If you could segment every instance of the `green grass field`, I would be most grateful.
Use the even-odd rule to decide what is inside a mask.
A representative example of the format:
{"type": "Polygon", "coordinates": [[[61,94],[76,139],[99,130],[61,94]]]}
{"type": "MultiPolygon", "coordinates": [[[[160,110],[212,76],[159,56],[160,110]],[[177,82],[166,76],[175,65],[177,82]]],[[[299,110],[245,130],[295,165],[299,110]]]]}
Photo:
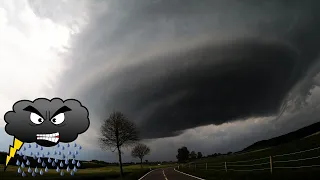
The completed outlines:
{"type": "Polygon", "coordinates": [[[209,180],[212,179],[257,179],[261,180],[266,179],[318,179],[320,173],[320,148],[311,151],[283,156],[279,156],[279,155],[302,151],[315,148],[320,147],[320,133],[308,137],[290,142],[282,145],[261,150],[256,150],[252,152],[247,152],[225,156],[221,156],[212,158],[203,158],[196,161],[191,166],[187,165],[180,170],[209,180]],[[270,156],[272,156],[273,173],[270,172],[270,156]],[[227,173],[225,170],[225,161],[227,165],[227,173]],[[319,165],[318,167],[308,167],[312,165],[319,165]],[[206,170],[206,162],[207,164],[207,170],[206,170]]]}
{"type": "MultiPolygon", "coordinates": [[[[114,180],[119,179],[119,166],[109,166],[105,167],[93,168],[80,169],[76,172],[74,176],[71,175],[65,171],[65,176],[60,176],[54,169],[50,169],[49,172],[43,174],[42,176],[38,173],[36,177],[32,177],[31,174],[26,172],[28,168],[24,168],[24,170],[27,175],[28,176],[24,178],[33,178],[46,180],[59,179],[85,179],[106,180],[106,179],[110,180],[114,180]]],[[[128,166],[124,166],[125,180],[137,180],[151,169],[169,167],[174,165],[154,165],[150,166],[144,165],[142,170],[139,165],[130,165],[128,166]]],[[[21,174],[18,174],[17,172],[18,166],[8,166],[7,170],[3,173],[4,166],[0,164],[0,180],[11,180],[22,179],[21,174]]]]}

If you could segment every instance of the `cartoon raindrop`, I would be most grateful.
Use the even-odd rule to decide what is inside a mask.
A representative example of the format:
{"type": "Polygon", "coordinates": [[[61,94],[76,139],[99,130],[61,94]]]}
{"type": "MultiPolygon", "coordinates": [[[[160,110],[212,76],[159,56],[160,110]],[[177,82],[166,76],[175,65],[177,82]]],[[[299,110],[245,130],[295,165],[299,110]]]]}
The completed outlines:
{"type": "Polygon", "coordinates": [[[22,173],[23,178],[24,177],[26,176],[26,175],[24,171],[22,173]]]}
{"type": "Polygon", "coordinates": [[[46,166],[45,168],[45,172],[48,172],[49,170],[46,166]]]}
{"type": "Polygon", "coordinates": [[[21,164],[21,168],[25,168],[25,166],[23,162],[21,164]]]}
{"type": "Polygon", "coordinates": [[[33,152],[30,152],[30,156],[33,156],[33,152]]]}
{"type": "Polygon", "coordinates": [[[70,146],[69,142],[67,145],[68,149],[70,146]]]}
{"type": "Polygon", "coordinates": [[[26,151],[26,147],[23,147],[23,151],[26,151]]]}
{"type": "Polygon", "coordinates": [[[65,150],[65,148],[66,147],[62,146],[62,150],[65,150]]]}
{"type": "Polygon", "coordinates": [[[61,155],[61,151],[59,151],[58,155],[61,155]]]}
{"type": "Polygon", "coordinates": [[[60,146],[60,144],[57,144],[58,149],[60,146]]]}
{"type": "Polygon", "coordinates": [[[23,156],[23,154],[21,150],[19,154],[21,156],[23,156]]]}
{"type": "Polygon", "coordinates": [[[40,150],[43,150],[43,147],[41,145],[40,150]]]}
{"type": "Polygon", "coordinates": [[[56,165],[54,161],[52,163],[52,167],[55,167],[56,165]]]}
{"type": "Polygon", "coordinates": [[[18,166],[20,166],[20,161],[18,159],[16,162],[17,167],[18,166]]]}
{"type": "Polygon", "coordinates": [[[35,161],[37,159],[36,155],[34,155],[33,158],[35,161]]]}
{"type": "Polygon", "coordinates": [[[67,158],[66,157],[64,153],[63,155],[63,159],[67,158]]]}
{"type": "Polygon", "coordinates": [[[28,148],[31,148],[31,144],[30,145],[29,143],[28,148]]]}
{"type": "Polygon", "coordinates": [[[58,166],[57,165],[56,172],[60,172],[60,170],[58,166]]]}
{"type": "Polygon", "coordinates": [[[80,151],[82,148],[82,146],[79,146],[80,151]]]}
{"type": "Polygon", "coordinates": [[[54,151],[54,155],[57,155],[57,151],[54,151]]]}
{"type": "Polygon", "coordinates": [[[20,167],[19,167],[17,172],[20,174],[22,171],[20,167]]]}
{"type": "Polygon", "coordinates": [[[72,153],[73,152],[69,151],[68,154],[71,155],[72,153]]]}
{"type": "Polygon", "coordinates": [[[38,148],[38,144],[37,143],[35,147],[38,148]]]}
{"type": "Polygon", "coordinates": [[[76,166],[74,166],[73,171],[76,172],[77,172],[77,170],[76,166]]]}
{"type": "Polygon", "coordinates": [[[76,162],[74,158],[72,161],[72,164],[76,164],[76,162]]]}
{"type": "Polygon", "coordinates": [[[44,161],[42,163],[42,167],[45,167],[46,165],[44,161]]]}
{"type": "Polygon", "coordinates": [[[28,159],[26,162],[26,165],[30,166],[28,165],[30,165],[30,161],[28,159]]]}
{"type": "Polygon", "coordinates": [[[63,167],[63,162],[61,161],[60,163],[60,167],[63,167]]]}
{"type": "Polygon", "coordinates": [[[47,161],[49,162],[47,163],[51,163],[52,161],[50,157],[49,157],[47,161]]]}
{"type": "Polygon", "coordinates": [[[61,170],[60,175],[63,176],[64,176],[64,172],[65,171],[61,170]]]}
{"type": "Polygon", "coordinates": [[[71,176],[74,176],[74,172],[73,169],[70,173],[71,176]]]}
{"type": "Polygon", "coordinates": [[[50,155],[50,152],[47,152],[47,155],[50,155]]]}
{"type": "Polygon", "coordinates": [[[36,175],[36,173],[34,172],[32,172],[32,176],[35,177],[36,175]]]}
{"type": "Polygon", "coordinates": [[[77,145],[78,144],[74,143],[74,147],[77,147],[77,145]]]}
{"type": "Polygon", "coordinates": [[[68,173],[70,170],[69,165],[66,170],[68,173]]]}
{"type": "Polygon", "coordinates": [[[42,158],[46,157],[44,156],[46,155],[42,154],[42,158]]]}
{"type": "Polygon", "coordinates": [[[80,153],[77,151],[75,151],[75,155],[78,155],[80,153]]]}
{"type": "Polygon", "coordinates": [[[37,152],[37,156],[40,156],[40,152],[37,152]]]}
{"type": "Polygon", "coordinates": [[[55,163],[58,163],[58,159],[55,159],[55,163]]]}
{"type": "Polygon", "coordinates": [[[37,161],[39,163],[43,162],[41,161],[40,156],[37,161]]]}
{"type": "Polygon", "coordinates": [[[27,160],[27,156],[25,154],[23,157],[24,160],[27,160]]]}
{"type": "Polygon", "coordinates": [[[34,170],[35,173],[38,173],[38,169],[37,166],[34,170]]]}
{"type": "Polygon", "coordinates": [[[65,159],[65,163],[66,165],[69,164],[69,160],[67,159],[65,159]]]}
{"type": "Polygon", "coordinates": [[[33,172],[31,171],[33,170],[29,167],[27,171],[29,173],[33,172]]]}
{"type": "Polygon", "coordinates": [[[81,165],[79,161],[77,163],[78,168],[79,166],[80,168],[80,164],[81,165]]]}
{"type": "Polygon", "coordinates": [[[41,169],[39,174],[42,175],[43,175],[43,173],[42,169],[41,169]]]}

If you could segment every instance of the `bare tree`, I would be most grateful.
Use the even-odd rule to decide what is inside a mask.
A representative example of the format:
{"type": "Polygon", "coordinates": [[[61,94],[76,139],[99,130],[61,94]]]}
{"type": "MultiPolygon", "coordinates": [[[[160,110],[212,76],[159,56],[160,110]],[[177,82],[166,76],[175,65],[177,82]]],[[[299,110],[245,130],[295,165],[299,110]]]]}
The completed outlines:
{"type": "Polygon", "coordinates": [[[123,147],[127,147],[132,145],[139,141],[139,134],[135,124],[127,119],[123,113],[115,111],[115,112],[111,113],[108,119],[104,121],[102,125],[100,130],[101,134],[101,137],[99,138],[100,146],[103,150],[110,150],[110,149],[114,152],[116,149],[118,152],[119,164],[121,177],[122,179],[123,175],[123,170],[122,166],[121,149],[123,147]]]}
{"type": "Polygon", "coordinates": [[[139,144],[136,145],[133,149],[131,153],[132,156],[136,158],[139,158],[140,159],[141,169],[142,167],[142,161],[144,156],[149,154],[150,153],[150,149],[147,145],[139,143],[139,144]]]}

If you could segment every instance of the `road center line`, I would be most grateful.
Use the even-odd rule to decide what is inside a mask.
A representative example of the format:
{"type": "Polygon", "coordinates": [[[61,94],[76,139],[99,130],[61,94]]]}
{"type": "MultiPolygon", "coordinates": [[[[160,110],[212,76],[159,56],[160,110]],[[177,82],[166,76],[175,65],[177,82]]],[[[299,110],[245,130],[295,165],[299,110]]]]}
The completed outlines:
{"type": "Polygon", "coordinates": [[[163,173],[165,180],[168,180],[165,174],[165,173],[163,169],[163,173]]]}

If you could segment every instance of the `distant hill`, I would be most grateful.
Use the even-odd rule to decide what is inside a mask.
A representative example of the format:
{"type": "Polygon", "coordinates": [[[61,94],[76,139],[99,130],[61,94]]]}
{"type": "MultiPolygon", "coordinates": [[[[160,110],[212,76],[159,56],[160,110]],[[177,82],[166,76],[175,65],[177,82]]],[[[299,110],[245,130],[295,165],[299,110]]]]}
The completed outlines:
{"type": "Polygon", "coordinates": [[[248,151],[252,151],[255,150],[268,148],[270,147],[277,146],[283,144],[309,136],[320,132],[320,122],[318,122],[313,124],[302,128],[284,135],[269,139],[270,140],[265,140],[259,141],[247,147],[240,152],[248,151]]]}

